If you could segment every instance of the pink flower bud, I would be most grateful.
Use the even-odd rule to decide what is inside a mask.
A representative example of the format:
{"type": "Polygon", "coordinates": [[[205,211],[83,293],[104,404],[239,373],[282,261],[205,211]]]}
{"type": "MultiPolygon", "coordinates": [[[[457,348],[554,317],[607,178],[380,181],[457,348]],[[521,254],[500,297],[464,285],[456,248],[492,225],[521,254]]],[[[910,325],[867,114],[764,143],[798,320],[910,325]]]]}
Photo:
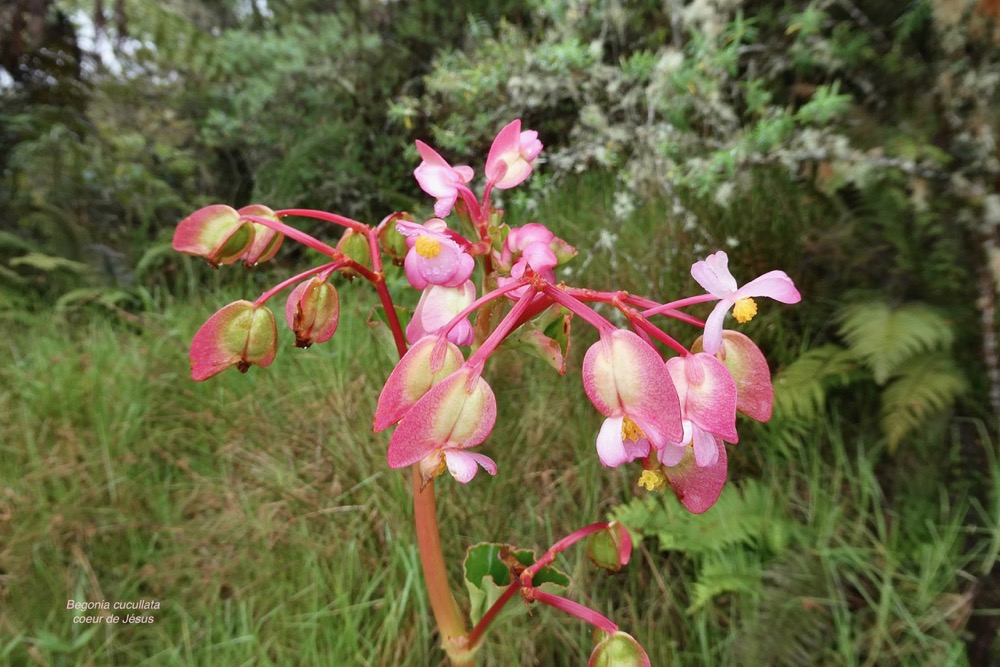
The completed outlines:
{"type": "Polygon", "coordinates": [[[503,128],[494,140],[487,158],[486,169],[487,180],[497,189],[508,189],[516,186],[525,181],[532,171],[532,163],[540,153],[543,147],[535,131],[521,131],[521,120],[516,119],[503,128]]]}
{"type": "Polygon", "coordinates": [[[277,349],[277,330],[274,316],[269,309],[244,300],[226,305],[206,321],[194,336],[190,350],[191,373],[194,380],[202,381],[214,376],[231,366],[235,366],[244,374],[251,364],[266,367],[272,363],[277,349]]]}
{"type": "Polygon", "coordinates": [[[287,324],[295,334],[297,347],[306,348],[315,343],[321,343],[330,339],[336,331],[339,320],[339,298],[335,287],[327,281],[317,277],[298,284],[288,297],[286,304],[285,315],[287,324]]]}
{"type": "Polygon", "coordinates": [[[212,205],[198,210],[180,222],[175,230],[173,238],[173,248],[179,252],[202,257],[214,266],[233,263],[240,259],[253,244],[255,231],[250,222],[242,219],[240,213],[227,205],[212,205]]]}
{"type": "Polygon", "coordinates": [[[612,572],[617,572],[628,563],[631,555],[632,544],[631,537],[626,528],[620,522],[614,521],[606,525],[604,529],[594,533],[588,538],[587,547],[588,558],[597,566],[612,572]]]}
{"type": "MultiPolygon", "coordinates": [[[[254,232],[253,242],[241,257],[246,267],[250,267],[273,258],[283,243],[284,235],[260,223],[248,221],[254,232]]],[[[242,216],[250,215],[276,221],[280,221],[271,209],[262,205],[250,205],[239,209],[238,213],[242,216]]]]}

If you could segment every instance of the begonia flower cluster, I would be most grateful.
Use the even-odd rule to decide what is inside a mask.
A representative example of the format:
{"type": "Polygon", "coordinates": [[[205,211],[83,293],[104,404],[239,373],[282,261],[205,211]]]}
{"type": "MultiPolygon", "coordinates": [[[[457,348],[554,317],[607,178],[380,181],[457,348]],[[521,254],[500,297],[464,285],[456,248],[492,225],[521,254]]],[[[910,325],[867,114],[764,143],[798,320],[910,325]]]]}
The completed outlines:
{"type": "MultiPolygon", "coordinates": [[[[738,444],[738,413],[759,422],[770,419],[773,396],[770,371],[763,354],[750,338],[726,323],[731,311],[736,327],[755,317],[762,296],[788,305],[799,301],[801,296],[785,272],[773,270],[740,286],[729,268],[729,257],[721,250],[692,263],[691,276],[704,292],[667,302],[617,291],[597,291],[560,282],[559,270],[577,251],[541,221],[530,220],[511,226],[491,203],[491,192],[520,186],[536,169],[543,147],[538,135],[515,120],[498,132],[486,159],[480,194],[475,193],[476,174],[471,166],[453,165],[427,143],[416,141],[420,161],[413,172],[420,189],[432,198],[433,215],[418,223],[410,214],[394,213],[374,227],[330,213],[301,209],[277,211],[256,204],[238,210],[219,205],[203,208],[179,223],[173,247],[218,266],[239,261],[252,265],[272,259],[287,236],[325,256],[323,263],[286,280],[252,301],[238,301],[221,308],[195,335],[190,354],[193,378],[202,381],[234,366],[245,373],[250,365],[268,366],[279,346],[275,319],[265,303],[288,288],[284,319],[300,347],[334,340],[342,309],[333,278],[338,274],[360,277],[374,284],[400,357],[379,394],[373,425],[376,432],[393,428],[386,455],[390,468],[414,467],[424,487],[445,472],[462,484],[471,482],[481,469],[494,476],[505,463],[502,447],[489,448],[489,438],[499,415],[496,397],[482,372],[505,340],[536,346],[564,372],[569,344],[538,323],[554,315],[570,318],[596,329],[597,339],[584,353],[579,372],[582,388],[598,416],[589,449],[606,468],[631,467],[637,486],[655,492],[669,487],[690,512],[705,512],[716,502],[727,478],[727,444],[738,444]],[[290,217],[312,217],[347,228],[336,248],[285,224],[290,217]],[[389,294],[383,256],[400,264],[413,296],[389,294]],[[688,346],[665,332],[657,318],[672,319],[692,328],[688,346]],[[411,301],[408,323],[400,322],[394,297],[411,301]],[[714,302],[703,321],[696,310],[714,302]]],[[[633,638],[596,623],[607,632],[600,646],[632,646],[633,638]]],[[[581,443],[553,442],[552,446],[579,447],[581,443]]]]}

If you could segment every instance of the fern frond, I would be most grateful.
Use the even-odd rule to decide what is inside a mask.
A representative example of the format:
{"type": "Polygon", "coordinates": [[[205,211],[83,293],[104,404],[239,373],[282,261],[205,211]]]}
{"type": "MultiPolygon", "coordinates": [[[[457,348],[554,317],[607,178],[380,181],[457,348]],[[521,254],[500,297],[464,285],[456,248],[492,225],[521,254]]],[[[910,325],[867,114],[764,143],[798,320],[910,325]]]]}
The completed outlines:
{"type": "Polygon", "coordinates": [[[732,545],[755,545],[773,552],[779,552],[788,544],[794,525],[784,519],[780,509],[769,494],[768,488],[753,480],[747,480],[739,491],[732,483],[726,486],[716,504],[704,515],[693,515],[681,506],[672,493],[636,499],[613,510],[613,516],[631,530],[646,536],[656,536],[661,550],[698,554],[711,553],[732,545]]]}
{"type": "Polygon", "coordinates": [[[888,449],[892,454],[907,435],[921,427],[930,419],[951,409],[955,402],[969,388],[965,376],[951,358],[934,355],[927,355],[911,359],[899,368],[896,378],[885,388],[882,398],[882,427],[888,441],[888,449]]]}
{"type": "Polygon", "coordinates": [[[784,418],[794,418],[811,421],[821,414],[824,408],[827,389],[833,385],[846,383],[849,375],[858,365],[853,353],[833,344],[809,350],[777,374],[773,382],[775,399],[774,404],[774,414],[784,418]]]}
{"type": "Polygon", "coordinates": [[[763,567],[759,553],[740,548],[731,548],[708,555],[704,558],[691,591],[691,603],[687,610],[688,614],[695,612],[709,604],[716,596],[727,593],[732,593],[756,596],[760,594],[763,567]]]}
{"type": "Polygon", "coordinates": [[[897,372],[901,364],[920,353],[949,348],[954,338],[953,328],[947,320],[926,306],[919,304],[911,304],[894,308],[883,302],[850,304],[841,309],[838,315],[840,322],[839,333],[846,341],[850,350],[865,362],[872,372],[876,383],[883,385],[897,372]]]}

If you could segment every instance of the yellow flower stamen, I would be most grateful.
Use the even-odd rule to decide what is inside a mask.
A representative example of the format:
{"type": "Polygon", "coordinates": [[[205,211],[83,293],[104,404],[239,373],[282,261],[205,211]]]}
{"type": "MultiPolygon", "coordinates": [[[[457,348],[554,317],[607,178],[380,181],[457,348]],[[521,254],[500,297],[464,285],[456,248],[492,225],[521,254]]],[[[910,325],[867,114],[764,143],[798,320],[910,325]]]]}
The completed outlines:
{"type": "Polygon", "coordinates": [[[628,417],[624,417],[622,422],[621,433],[622,441],[627,440],[632,442],[636,442],[640,439],[646,437],[644,433],[638,425],[628,417]]]}
{"type": "Polygon", "coordinates": [[[650,470],[648,469],[643,471],[637,483],[648,491],[660,491],[664,489],[666,485],[666,476],[659,470],[650,470]]]}
{"type": "Polygon", "coordinates": [[[734,318],[741,324],[748,322],[757,314],[757,306],[754,300],[748,296],[737,300],[734,305],[733,312],[734,318]]]}
{"type": "Polygon", "coordinates": [[[422,257],[428,259],[436,257],[441,252],[441,244],[436,240],[427,236],[419,236],[416,241],[414,246],[418,254],[422,257]]]}

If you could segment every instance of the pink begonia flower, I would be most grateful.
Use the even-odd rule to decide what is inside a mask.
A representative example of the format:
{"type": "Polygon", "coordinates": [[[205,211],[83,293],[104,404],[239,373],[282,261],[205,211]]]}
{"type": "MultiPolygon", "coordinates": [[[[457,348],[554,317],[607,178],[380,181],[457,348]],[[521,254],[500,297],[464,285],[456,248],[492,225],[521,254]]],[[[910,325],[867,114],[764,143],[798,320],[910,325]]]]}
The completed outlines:
{"type": "Polygon", "coordinates": [[[245,300],[241,300],[226,305],[209,318],[197,332],[192,340],[189,355],[193,380],[202,381],[214,376],[231,366],[235,366],[244,374],[252,364],[265,367],[272,363],[277,350],[277,330],[274,316],[269,309],[245,300]]]}
{"type": "Polygon", "coordinates": [[[597,444],[599,457],[604,465],[613,467],[634,459],[650,446],[658,451],[672,443],[679,442],[682,436],[680,404],[677,393],[659,353],[634,333],[626,330],[616,330],[609,334],[602,334],[600,340],[587,351],[582,368],[583,384],[588,397],[597,409],[608,418],[603,426],[597,444]],[[649,441],[647,446],[642,443],[643,438],[649,441]]]}
{"type": "MultiPolygon", "coordinates": [[[[766,422],[771,418],[774,399],[773,387],[770,371],[764,355],[751,339],[739,332],[723,329],[721,346],[716,356],[728,369],[736,384],[737,394],[736,410],[759,422],[766,422]]],[[[691,347],[692,352],[700,352],[702,345],[702,338],[698,338],[691,347]]]]}
{"type": "Polygon", "coordinates": [[[329,340],[336,332],[339,321],[339,298],[335,287],[325,279],[315,277],[298,284],[290,294],[286,302],[285,315],[288,326],[295,334],[297,347],[303,348],[329,340]]]}
{"type": "MultiPolygon", "coordinates": [[[[711,466],[717,461],[718,437],[733,443],[738,441],[736,426],[737,386],[725,365],[715,357],[703,352],[668,359],[666,368],[678,393],[683,420],[690,423],[690,438],[685,428],[684,437],[677,442],[681,445],[692,444],[697,465],[703,467],[711,466]]],[[[677,447],[670,446],[665,454],[674,464],[679,461],[677,447]]]]}
{"type": "MultiPolygon", "coordinates": [[[[436,285],[430,285],[425,288],[416,307],[414,314],[406,329],[407,340],[411,345],[426,336],[437,333],[461,311],[472,304],[476,298],[475,284],[470,280],[466,280],[461,286],[452,288],[436,285]]],[[[474,339],[474,330],[468,319],[463,319],[449,331],[447,338],[452,343],[462,346],[471,345],[474,339]]]]}
{"type": "Polygon", "coordinates": [[[400,360],[389,376],[379,396],[373,422],[373,431],[379,432],[402,419],[405,415],[430,389],[459,368],[464,361],[461,351],[451,342],[443,342],[437,337],[428,336],[417,341],[400,360]]]}
{"type": "Polygon", "coordinates": [[[447,224],[442,220],[435,218],[428,221],[422,225],[409,222],[398,222],[396,228],[407,240],[409,248],[404,261],[404,266],[407,278],[411,285],[417,289],[423,289],[429,284],[451,287],[458,287],[467,281],[475,268],[475,261],[447,232],[447,224]]]}
{"type": "Polygon", "coordinates": [[[226,205],[211,205],[194,212],[179,223],[174,232],[172,245],[175,250],[183,253],[202,257],[212,265],[231,264],[239,260],[253,244],[255,233],[253,225],[248,221],[243,219],[238,211],[226,205]]]}
{"type": "Polygon", "coordinates": [[[493,428],[496,418],[496,399],[489,385],[470,368],[464,365],[428,391],[403,417],[390,439],[387,457],[390,468],[401,468],[420,462],[425,483],[447,468],[458,481],[466,484],[475,474],[480,465],[492,475],[496,473],[496,464],[486,456],[464,451],[483,442],[493,428]]]}
{"type": "Polygon", "coordinates": [[[422,190],[437,199],[435,206],[435,215],[440,218],[446,217],[451,211],[458,197],[460,188],[472,180],[474,173],[471,167],[463,165],[452,167],[440,154],[423,142],[418,139],[415,143],[422,160],[413,173],[422,190]]]}
{"type": "MultiPolygon", "coordinates": [[[[253,221],[249,221],[254,231],[254,238],[252,243],[241,257],[245,266],[252,267],[273,258],[283,243],[284,235],[262,224],[253,221]]],[[[274,211],[264,205],[249,205],[237,210],[241,216],[257,216],[278,222],[280,221],[274,211]]]]}
{"type": "Polygon", "coordinates": [[[722,339],[723,323],[727,312],[732,308],[735,319],[741,324],[750,320],[757,313],[757,307],[753,297],[768,297],[787,304],[796,303],[801,300],[801,296],[791,279],[782,271],[771,271],[739,287],[728,268],[728,255],[723,251],[718,251],[702,261],[695,262],[690,273],[697,283],[719,301],[706,321],[703,345],[705,351],[712,355],[718,352],[722,339]]]}
{"type": "Polygon", "coordinates": [[[540,153],[543,147],[536,131],[521,131],[521,122],[518,118],[503,128],[494,140],[487,158],[486,167],[486,177],[493,187],[500,189],[509,189],[522,183],[532,172],[532,163],[540,153]]]}
{"type": "Polygon", "coordinates": [[[555,239],[555,235],[543,225],[539,223],[530,223],[522,227],[511,229],[502,249],[502,259],[504,263],[509,263],[516,255],[520,256],[512,266],[511,271],[511,278],[522,278],[525,269],[529,266],[537,273],[548,280],[554,280],[553,268],[558,265],[558,258],[550,245],[555,239]]]}

